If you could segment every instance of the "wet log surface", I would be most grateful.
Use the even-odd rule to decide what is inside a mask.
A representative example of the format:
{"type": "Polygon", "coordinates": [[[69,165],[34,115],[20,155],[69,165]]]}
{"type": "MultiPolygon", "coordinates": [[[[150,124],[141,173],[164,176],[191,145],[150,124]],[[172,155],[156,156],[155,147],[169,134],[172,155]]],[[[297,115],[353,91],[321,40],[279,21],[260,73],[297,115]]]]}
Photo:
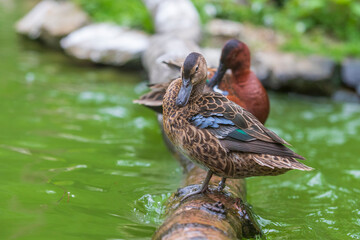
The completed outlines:
{"type": "MultiPolygon", "coordinates": [[[[221,178],[213,175],[209,185],[209,189],[206,193],[193,196],[183,201],[182,200],[186,195],[199,189],[206,175],[206,171],[196,166],[181,154],[172,149],[170,144],[170,149],[183,167],[185,176],[183,187],[178,189],[169,199],[166,206],[166,218],[163,224],[158,228],[152,239],[233,239],[252,238],[257,235],[261,235],[261,230],[250,209],[246,204],[246,187],[245,180],[241,179],[228,179],[224,191],[220,192],[216,189],[221,178]]],[[[169,141],[164,137],[165,142],[169,141]]]]}

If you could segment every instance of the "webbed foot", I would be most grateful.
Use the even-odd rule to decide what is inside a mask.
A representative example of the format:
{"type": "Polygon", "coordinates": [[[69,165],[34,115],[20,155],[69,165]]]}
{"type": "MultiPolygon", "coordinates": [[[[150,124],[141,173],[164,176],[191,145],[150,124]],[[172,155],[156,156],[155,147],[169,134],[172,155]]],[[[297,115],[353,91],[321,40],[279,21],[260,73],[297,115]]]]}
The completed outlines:
{"type": "Polygon", "coordinates": [[[203,183],[201,188],[198,190],[185,196],[181,201],[182,202],[190,197],[198,194],[203,193],[208,189],[208,185],[213,173],[209,170],[207,173],[206,177],[203,183]]]}
{"type": "Polygon", "coordinates": [[[220,192],[223,191],[223,190],[225,186],[226,178],[223,177],[219,183],[217,190],[218,191],[220,192]]]}
{"type": "Polygon", "coordinates": [[[203,189],[202,188],[194,192],[190,193],[184,197],[181,201],[182,202],[189,198],[190,197],[195,196],[193,195],[201,194],[207,191],[208,188],[206,187],[207,188],[203,189]]]}

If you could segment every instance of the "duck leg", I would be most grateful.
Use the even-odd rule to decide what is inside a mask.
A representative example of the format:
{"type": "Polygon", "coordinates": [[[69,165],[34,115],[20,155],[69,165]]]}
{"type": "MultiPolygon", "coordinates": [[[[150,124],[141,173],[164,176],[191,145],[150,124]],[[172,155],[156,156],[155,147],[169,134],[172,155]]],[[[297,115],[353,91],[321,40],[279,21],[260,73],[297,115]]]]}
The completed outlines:
{"type": "Polygon", "coordinates": [[[221,181],[219,183],[217,190],[221,192],[224,188],[225,186],[226,178],[224,177],[222,177],[221,181]]]}
{"type": "Polygon", "coordinates": [[[208,185],[211,178],[213,174],[213,173],[210,169],[207,173],[206,177],[200,189],[196,191],[185,196],[181,201],[183,201],[188,198],[194,195],[201,194],[199,193],[203,193],[208,189],[208,185]]]}

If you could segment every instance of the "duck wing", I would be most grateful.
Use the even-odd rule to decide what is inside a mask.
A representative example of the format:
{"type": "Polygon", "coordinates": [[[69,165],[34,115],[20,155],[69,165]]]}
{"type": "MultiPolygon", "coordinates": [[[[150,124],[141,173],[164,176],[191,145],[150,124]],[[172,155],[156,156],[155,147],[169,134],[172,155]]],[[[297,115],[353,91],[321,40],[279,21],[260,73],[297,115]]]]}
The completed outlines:
{"type": "Polygon", "coordinates": [[[168,82],[164,83],[157,84],[151,85],[149,85],[151,90],[151,91],[143,95],[138,99],[133,101],[133,103],[135,103],[143,105],[157,112],[162,114],[163,110],[162,106],[163,100],[165,94],[167,89],[171,82],[168,82]]]}
{"type": "MultiPolygon", "coordinates": [[[[176,79],[174,79],[169,82],[153,84],[148,84],[149,88],[150,87],[151,91],[139,97],[141,98],[132,101],[135,103],[143,105],[153,110],[158,113],[162,114],[163,113],[162,102],[167,89],[171,82],[175,80],[176,79]]],[[[213,69],[209,68],[208,70],[208,74],[209,76],[213,75],[216,70],[217,69],[213,69]]],[[[211,92],[214,90],[206,85],[204,89],[204,92],[211,92]]],[[[169,64],[168,62],[165,63],[169,64]]]]}
{"type": "Polygon", "coordinates": [[[196,111],[196,114],[189,119],[190,123],[200,129],[205,129],[218,138],[223,147],[224,147],[229,151],[234,151],[254,153],[275,155],[276,156],[284,156],[305,159],[285,146],[285,144],[289,145],[286,141],[281,138],[272,131],[268,129],[256,119],[256,117],[249,112],[238,105],[232,102],[222,95],[217,93],[208,93],[201,96],[197,101],[200,110],[196,111]]]}

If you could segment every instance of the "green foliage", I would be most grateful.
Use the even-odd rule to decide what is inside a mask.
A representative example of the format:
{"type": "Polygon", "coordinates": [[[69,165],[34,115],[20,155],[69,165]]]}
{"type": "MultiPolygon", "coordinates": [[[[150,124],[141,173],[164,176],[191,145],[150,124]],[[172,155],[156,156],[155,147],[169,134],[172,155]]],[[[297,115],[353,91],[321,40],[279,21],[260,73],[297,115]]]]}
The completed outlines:
{"type": "Polygon", "coordinates": [[[309,1],[293,0],[287,2],[283,11],[290,19],[298,22],[300,21],[304,23],[306,29],[312,30],[318,28],[322,29],[327,33],[343,40],[353,40],[360,37],[358,30],[360,27],[360,4],[358,1],[346,0],[315,0],[309,1]]]}
{"type": "Polygon", "coordinates": [[[72,0],[80,5],[83,9],[89,13],[92,18],[96,21],[105,21],[114,22],[125,26],[143,29],[148,32],[154,32],[154,30],[151,17],[149,13],[141,0],[115,0],[72,0]]]}
{"type": "Polygon", "coordinates": [[[235,0],[215,0],[211,1],[207,0],[192,0],[199,11],[202,21],[205,22],[214,17],[222,18],[242,22],[250,22],[259,25],[270,27],[283,33],[287,36],[287,42],[281,47],[285,50],[294,51],[302,53],[316,53],[330,56],[337,59],[350,55],[360,56],[360,49],[357,45],[360,38],[360,2],[351,0],[279,0],[275,1],[263,0],[249,0],[247,5],[243,5],[237,4],[235,0]]]}
{"type": "MultiPolygon", "coordinates": [[[[346,56],[360,56],[360,49],[357,42],[360,40],[360,1],[350,0],[249,0],[247,5],[238,4],[236,0],[191,0],[199,11],[203,24],[215,17],[242,22],[247,22],[272,28],[284,34],[287,38],[285,44],[281,46],[283,50],[296,52],[306,54],[320,54],[329,56],[335,59],[340,59],[346,56]]],[[[150,14],[141,0],[72,0],[84,8],[95,21],[110,21],[127,26],[142,29],[150,33],[155,32],[150,14]]]]}

